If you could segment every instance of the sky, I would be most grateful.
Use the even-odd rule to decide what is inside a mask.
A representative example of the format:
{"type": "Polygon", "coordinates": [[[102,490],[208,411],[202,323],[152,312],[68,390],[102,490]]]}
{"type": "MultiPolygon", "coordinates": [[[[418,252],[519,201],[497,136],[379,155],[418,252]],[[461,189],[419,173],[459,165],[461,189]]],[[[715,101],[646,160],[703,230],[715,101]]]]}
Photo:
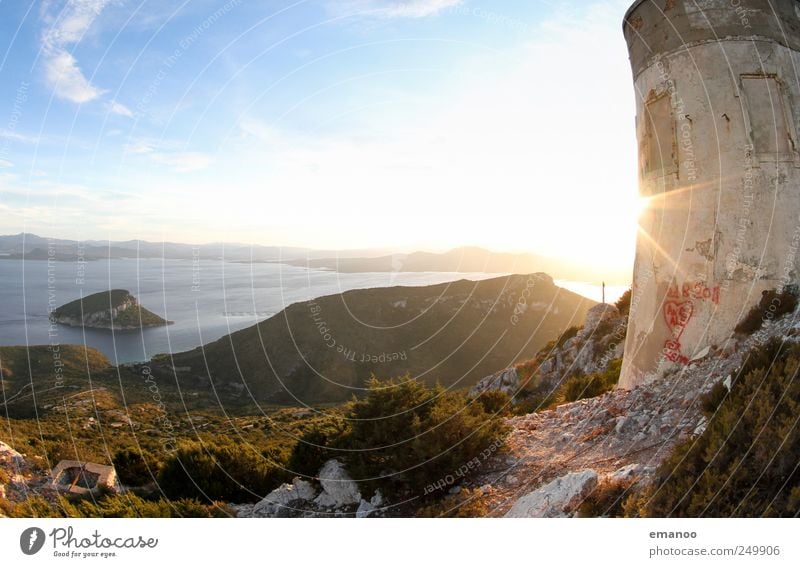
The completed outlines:
{"type": "Polygon", "coordinates": [[[205,242],[225,241],[331,249],[374,248],[442,250],[466,244],[502,251],[528,251],[612,269],[632,265],[638,212],[634,94],[620,22],[631,0],[264,0],[49,0],[33,2],[0,1],[0,233],[30,232],[60,238],[205,242]]]}

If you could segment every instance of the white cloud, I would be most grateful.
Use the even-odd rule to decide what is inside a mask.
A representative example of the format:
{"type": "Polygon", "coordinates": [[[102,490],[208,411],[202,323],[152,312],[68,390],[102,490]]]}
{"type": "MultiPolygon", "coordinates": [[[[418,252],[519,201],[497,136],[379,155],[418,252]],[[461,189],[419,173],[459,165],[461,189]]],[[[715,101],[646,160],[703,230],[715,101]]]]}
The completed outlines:
{"type": "Polygon", "coordinates": [[[77,65],[75,58],[65,50],[60,49],[47,56],[44,62],[46,80],[54,89],[57,96],[75,103],[84,103],[96,99],[105,92],[89,83],[77,65]]]}
{"type": "Polygon", "coordinates": [[[434,15],[444,10],[461,4],[464,0],[352,0],[345,2],[334,2],[329,5],[331,9],[337,13],[360,13],[389,18],[420,18],[434,15]]]}
{"type": "Polygon", "coordinates": [[[111,101],[107,104],[107,108],[109,112],[130,118],[134,118],[133,112],[129,108],[122,104],[116,101],[111,101]]]}
{"type": "Polygon", "coordinates": [[[80,42],[96,18],[110,1],[108,0],[67,0],[60,12],[54,15],[45,13],[45,18],[50,24],[42,35],[43,62],[46,80],[59,98],[78,103],[86,103],[103,95],[106,91],[95,86],[85,77],[75,57],[66,49],[80,42]]]}
{"type": "Polygon", "coordinates": [[[210,165],[213,160],[210,155],[199,152],[191,152],[174,149],[175,145],[167,142],[156,142],[149,140],[138,140],[127,145],[125,149],[127,153],[145,156],[154,162],[168,167],[179,173],[186,173],[204,169],[210,165]]]}
{"type": "Polygon", "coordinates": [[[0,167],[8,168],[13,167],[13,163],[11,161],[3,159],[0,159],[0,167]]]}

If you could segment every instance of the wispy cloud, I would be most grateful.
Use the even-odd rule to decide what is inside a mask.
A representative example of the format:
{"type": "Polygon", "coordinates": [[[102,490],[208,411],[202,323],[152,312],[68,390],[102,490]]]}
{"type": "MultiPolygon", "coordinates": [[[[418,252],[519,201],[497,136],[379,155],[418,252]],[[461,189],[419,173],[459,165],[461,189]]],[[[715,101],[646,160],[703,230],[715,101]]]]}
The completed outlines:
{"type": "Polygon", "coordinates": [[[117,114],[124,117],[133,118],[133,112],[129,108],[122,104],[116,101],[111,101],[107,103],[107,110],[112,113],[117,114]]]}
{"type": "Polygon", "coordinates": [[[67,0],[59,12],[55,14],[44,12],[44,21],[49,24],[42,35],[43,66],[46,80],[59,98],[78,103],[89,102],[103,95],[106,91],[94,85],[86,78],[73,55],[67,49],[80,42],[95,20],[111,0],[67,0]]]}
{"type": "Polygon", "coordinates": [[[444,10],[461,4],[464,0],[349,0],[344,2],[338,1],[329,3],[329,9],[337,13],[360,13],[377,17],[394,18],[420,18],[435,15],[444,10]]]}
{"type": "Polygon", "coordinates": [[[174,145],[167,143],[158,143],[144,140],[140,140],[127,145],[126,152],[130,154],[135,154],[145,156],[155,163],[165,166],[179,173],[186,173],[204,169],[211,164],[212,158],[207,154],[199,152],[195,152],[172,149],[174,145]]]}
{"type": "Polygon", "coordinates": [[[11,161],[3,159],[0,159],[0,167],[8,168],[13,167],[13,163],[11,161]]]}

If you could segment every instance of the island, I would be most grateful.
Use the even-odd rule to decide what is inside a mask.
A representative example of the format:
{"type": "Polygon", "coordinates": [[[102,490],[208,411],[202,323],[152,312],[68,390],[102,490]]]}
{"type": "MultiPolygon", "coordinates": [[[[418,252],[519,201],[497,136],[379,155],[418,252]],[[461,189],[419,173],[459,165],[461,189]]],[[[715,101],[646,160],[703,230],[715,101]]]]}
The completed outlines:
{"type": "Polygon", "coordinates": [[[52,311],[50,315],[50,320],[55,323],[71,326],[100,329],[129,330],[151,327],[165,326],[174,323],[161,317],[141,306],[138,301],[128,290],[116,289],[90,295],[65,304],[52,311]]]}

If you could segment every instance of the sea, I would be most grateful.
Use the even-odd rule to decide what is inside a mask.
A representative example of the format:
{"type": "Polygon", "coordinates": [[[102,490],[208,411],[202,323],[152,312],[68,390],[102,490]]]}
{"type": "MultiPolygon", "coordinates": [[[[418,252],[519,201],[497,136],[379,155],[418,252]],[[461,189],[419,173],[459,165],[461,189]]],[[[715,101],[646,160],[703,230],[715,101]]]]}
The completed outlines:
{"type": "Polygon", "coordinates": [[[355,289],[395,286],[421,286],[465,279],[480,280],[499,276],[485,273],[342,273],[296,267],[275,263],[239,263],[217,260],[185,259],[120,259],[80,262],[58,262],[0,259],[0,345],[85,344],[102,351],[113,364],[147,361],[157,354],[186,351],[252,325],[279,312],[290,304],[355,289]],[[141,306],[175,323],[169,326],[126,331],[85,329],[60,325],[51,326],[48,319],[49,310],[79,298],[108,289],[126,289],[139,299],[141,306]]]}

